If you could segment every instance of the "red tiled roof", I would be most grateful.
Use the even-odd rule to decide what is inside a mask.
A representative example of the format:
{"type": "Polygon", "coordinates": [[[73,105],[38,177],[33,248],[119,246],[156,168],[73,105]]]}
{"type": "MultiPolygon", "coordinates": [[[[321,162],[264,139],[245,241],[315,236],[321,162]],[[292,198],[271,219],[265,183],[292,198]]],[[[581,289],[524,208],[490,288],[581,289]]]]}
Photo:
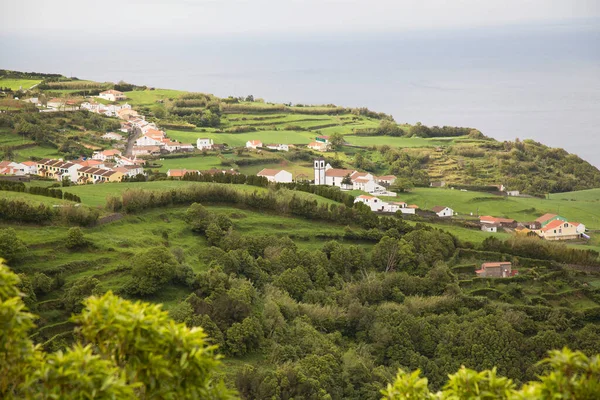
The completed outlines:
{"type": "Polygon", "coordinates": [[[122,153],[119,150],[115,149],[110,149],[102,152],[102,154],[109,156],[112,155],[119,155],[122,153]]]}
{"type": "Polygon", "coordinates": [[[348,175],[350,175],[354,172],[356,172],[352,170],[342,169],[331,168],[331,169],[326,170],[326,176],[335,177],[344,177],[348,175]]]}
{"type": "Polygon", "coordinates": [[[486,262],[488,263],[484,263],[481,265],[482,269],[484,269],[490,267],[499,267],[505,265],[511,265],[511,262],[486,262]]]}
{"type": "Polygon", "coordinates": [[[197,170],[176,169],[175,169],[172,169],[168,170],[168,176],[173,177],[182,177],[187,173],[199,173],[199,171],[197,170]]]}
{"type": "Polygon", "coordinates": [[[556,214],[547,213],[536,219],[535,221],[542,223],[543,223],[553,218],[559,216],[556,214]]]}
{"type": "Polygon", "coordinates": [[[546,231],[554,229],[559,227],[563,224],[567,223],[567,222],[560,220],[554,220],[549,223],[544,227],[540,230],[545,231],[546,231]]]}
{"type": "Polygon", "coordinates": [[[259,176],[274,176],[283,170],[271,169],[263,169],[256,175],[259,176]]]}
{"type": "Polygon", "coordinates": [[[442,206],[436,206],[431,209],[431,210],[436,213],[438,213],[442,211],[448,207],[442,206]]]}
{"type": "Polygon", "coordinates": [[[111,90],[104,91],[99,94],[110,94],[119,95],[123,95],[123,92],[118,91],[113,89],[109,89],[111,90]]]}
{"type": "Polygon", "coordinates": [[[358,198],[367,199],[372,199],[376,197],[373,196],[365,195],[362,195],[358,196],[358,198]]]}
{"type": "Polygon", "coordinates": [[[513,223],[516,221],[513,219],[501,218],[489,216],[481,216],[480,219],[480,221],[484,221],[489,222],[487,221],[494,223],[513,223]]]}

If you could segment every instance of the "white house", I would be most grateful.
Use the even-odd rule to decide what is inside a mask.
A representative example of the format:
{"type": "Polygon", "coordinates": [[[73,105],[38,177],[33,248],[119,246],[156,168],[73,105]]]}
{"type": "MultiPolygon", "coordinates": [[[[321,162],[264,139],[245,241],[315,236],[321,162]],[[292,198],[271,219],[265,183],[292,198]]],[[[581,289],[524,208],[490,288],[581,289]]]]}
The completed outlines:
{"type": "Polygon", "coordinates": [[[388,186],[392,185],[395,182],[396,178],[394,175],[387,175],[383,176],[375,177],[376,182],[380,184],[381,185],[390,187],[388,186]]]}
{"type": "Polygon", "coordinates": [[[372,211],[385,211],[385,210],[388,205],[387,203],[382,201],[378,198],[373,196],[363,195],[359,195],[361,196],[356,197],[354,203],[362,203],[370,207],[372,211]]]}
{"type": "Polygon", "coordinates": [[[25,168],[25,174],[33,175],[37,175],[37,162],[33,161],[25,161],[21,163],[25,168]]]}
{"type": "Polygon", "coordinates": [[[132,156],[145,156],[156,155],[160,155],[161,149],[159,146],[133,146],[132,151],[132,156]]]}
{"type": "Polygon", "coordinates": [[[327,143],[314,141],[314,142],[309,143],[307,147],[313,150],[322,152],[326,152],[328,148],[328,147],[327,143]]]}
{"type": "Polygon", "coordinates": [[[141,174],[144,174],[144,171],[142,167],[138,165],[129,165],[125,166],[121,166],[114,168],[114,170],[123,173],[124,176],[134,177],[141,174]]]}
{"type": "Polygon", "coordinates": [[[213,145],[214,144],[212,139],[206,138],[198,138],[197,141],[197,149],[202,150],[208,149],[206,150],[208,150],[212,149],[213,145]]]}
{"type": "Polygon", "coordinates": [[[284,170],[268,169],[262,169],[256,176],[263,176],[267,178],[269,182],[284,183],[292,183],[292,173],[284,170]]]}
{"type": "Polygon", "coordinates": [[[255,149],[262,147],[264,146],[260,140],[251,140],[246,142],[246,148],[255,149]]]}
{"type": "Polygon", "coordinates": [[[7,161],[1,161],[0,164],[0,174],[5,175],[25,175],[25,169],[26,169],[25,165],[20,164],[15,162],[7,161]]]}
{"type": "Polygon", "coordinates": [[[115,157],[120,156],[122,155],[121,151],[114,149],[108,149],[110,150],[105,150],[100,152],[98,151],[94,152],[92,156],[92,159],[101,161],[114,160],[115,157]]]}
{"type": "Polygon", "coordinates": [[[136,146],[157,146],[161,147],[165,144],[160,140],[155,139],[149,136],[144,135],[136,140],[136,146]]]}
{"type": "Polygon", "coordinates": [[[190,143],[179,143],[179,147],[180,151],[184,151],[182,152],[189,151],[193,151],[194,149],[193,145],[190,143]]]}
{"type": "Polygon", "coordinates": [[[269,149],[281,151],[289,151],[289,146],[286,144],[270,144],[266,146],[269,149]]]}
{"type": "Polygon", "coordinates": [[[126,99],[126,96],[122,92],[115,90],[111,89],[100,93],[98,97],[110,101],[115,101],[122,100],[126,99]]]}
{"type": "Polygon", "coordinates": [[[443,206],[436,206],[431,209],[431,210],[436,213],[438,217],[450,217],[454,215],[454,211],[451,208],[443,206]]]}
{"type": "Polygon", "coordinates": [[[120,166],[140,166],[144,164],[146,162],[143,160],[138,160],[136,157],[130,158],[125,157],[121,156],[117,161],[117,165],[120,166]]]}
{"type": "Polygon", "coordinates": [[[142,131],[144,135],[156,140],[161,140],[165,138],[166,136],[164,131],[157,129],[156,128],[154,124],[150,124],[140,128],[142,131]]]}
{"type": "Polygon", "coordinates": [[[399,211],[404,214],[415,214],[417,209],[409,207],[407,203],[403,202],[390,202],[386,208],[385,211],[390,212],[395,212],[399,211]]]}
{"type": "Polygon", "coordinates": [[[496,233],[498,228],[498,225],[496,224],[482,224],[481,229],[481,230],[485,232],[496,233]]]}
{"type": "Polygon", "coordinates": [[[576,228],[576,232],[579,234],[584,234],[586,230],[586,228],[584,224],[579,222],[571,222],[571,225],[574,225],[576,228]]]}
{"type": "Polygon", "coordinates": [[[517,197],[520,196],[520,192],[518,190],[514,190],[512,191],[506,191],[507,195],[509,196],[513,196],[517,197]]]}
{"type": "Polygon", "coordinates": [[[175,152],[179,151],[181,147],[180,144],[181,143],[171,141],[169,140],[165,140],[167,141],[163,141],[164,149],[165,150],[169,152],[175,152]]]}
{"type": "Polygon", "coordinates": [[[124,139],[125,138],[121,135],[113,132],[109,132],[104,135],[101,136],[102,139],[107,140],[123,141],[124,139]]]}

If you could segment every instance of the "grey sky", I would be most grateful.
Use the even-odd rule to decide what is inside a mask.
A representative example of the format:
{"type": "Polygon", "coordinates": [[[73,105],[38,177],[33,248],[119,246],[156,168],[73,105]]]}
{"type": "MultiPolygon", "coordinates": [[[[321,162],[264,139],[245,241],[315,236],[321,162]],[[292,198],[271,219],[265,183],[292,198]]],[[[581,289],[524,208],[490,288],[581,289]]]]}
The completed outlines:
{"type": "Polygon", "coordinates": [[[402,31],[412,29],[462,28],[514,24],[549,22],[581,18],[600,18],[600,0],[167,0],[103,0],[99,1],[81,0],[0,0],[1,34],[51,35],[74,34],[78,35],[143,37],[191,35],[203,35],[284,33],[299,34],[402,31]]]}

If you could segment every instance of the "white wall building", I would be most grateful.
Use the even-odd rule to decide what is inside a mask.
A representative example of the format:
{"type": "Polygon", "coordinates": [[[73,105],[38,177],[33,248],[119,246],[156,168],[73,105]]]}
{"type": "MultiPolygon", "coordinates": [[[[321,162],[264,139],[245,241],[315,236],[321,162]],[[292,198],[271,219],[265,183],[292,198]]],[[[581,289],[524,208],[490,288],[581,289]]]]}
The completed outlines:
{"type": "Polygon", "coordinates": [[[498,228],[498,225],[494,224],[482,224],[481,229],[481,230],[485,232],[496,233],[498,228]]]}
{"type": "Polygon", "coordinates": [[[113,132],[109,132],[104,135],[101,136],[102,139],[107,140],[123,141],[124,139],[125,138],[121,135],[113,132]]]}
{"type": "Polygon", "coordinates": [[[372,211],[376,212],[381,211],[385,211],[385,208],[388,207],[388,203],[382,201],[378,198],[373,196],[363,195],[359,195],[361,196],[356,197],[354,203],[362,203],[370,207],[372,211]]]}
{"type": "Polygon", "coordinates": [[[202,150],[208,150],[212,149],[213,145],[214,144],[212,139],[206,138],[198,138],[197,141],[197,149],[202,150]]]}
{"type": "Polygon", "coordinates": [[[250,149],[255,149],[263,147],[263,145],[261,141],[259,140],[251,140],[246,142],[246,147],[250,149]]]}
{"type": "Polygon", "coordinates": [[[135,144],[138,146],[157,146],[161,147],[165,144],[162,141],[155,139],[145,135],[137,139],[135,144]]]}
{"type": "Polygon", "coordinates": [[[115,90],[111,89],[100,93],[98,97],[110,101],[115,101],[122,100],[126,99],[126,96],[122,92],[115,90]]]}
{"type": "Polygon", "coordinates": [[[308,144],[307,147],[313,150],[322,152],[326,152],[328,148],[328,146],[326,143],[322,142],[316,142],[316,141],[308,144]]]}
{"type": "Polygon", "coordinates": [[[289,145],[285,144],[270,144],[266,146],[269,149],[281,151],[289,151],[289,145]]]}
{"type": "Polygon", "coordinates": [[[114,149],[108,149],[110,150],[106,150],[99,152],[97,151],[93,153],[92,158],[92,159],[102,161],[114,160],[115,158],[116,157],[121,156],[121,151],[114,149]]]}
{"type": "Polygon", "coordinates": [[[263,176],[267,178],[269,182],[280,183],[292,183],[292,173],[284,170],[266,169],[262,169],[256,176],[263,176]]]}
{"type": "Polygon", "coordinates": [[[450,217],[454,215],[454,211],[451,208],[443,206],[436,206],[432,208],[432,211],[435,212],[438,217],[450,217]]]}

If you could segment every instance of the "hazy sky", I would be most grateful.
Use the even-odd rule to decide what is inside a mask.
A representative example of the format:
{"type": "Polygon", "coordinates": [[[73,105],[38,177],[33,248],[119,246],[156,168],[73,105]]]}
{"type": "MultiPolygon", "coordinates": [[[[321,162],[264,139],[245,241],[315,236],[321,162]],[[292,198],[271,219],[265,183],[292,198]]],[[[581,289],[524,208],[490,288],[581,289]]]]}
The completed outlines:
{"type": "Polygon", "coordinates": [[[403,31],[410,29],[468,28],[472,27],[545,22],[558,22],[569,19],[600,17],[600,0],[104,0],[98,1],[70,0],[0,0],[0,13],[2,20],[0,35],[22,34],[27,35],[80,35],[134,37],[151,37],[169,35],[204,35],[284,33],[299,34],[403,31]]]}

